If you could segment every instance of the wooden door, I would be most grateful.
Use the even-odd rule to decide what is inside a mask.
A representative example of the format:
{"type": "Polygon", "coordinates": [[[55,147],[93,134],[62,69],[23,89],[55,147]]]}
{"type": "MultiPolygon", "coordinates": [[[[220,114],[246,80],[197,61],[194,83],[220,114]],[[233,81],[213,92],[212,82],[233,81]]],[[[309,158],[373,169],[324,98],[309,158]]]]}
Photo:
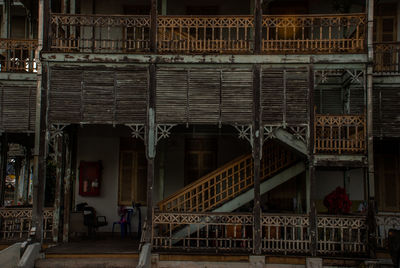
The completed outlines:
{"type": "Polygon", "coordinates": [[[396,212],[400,211],[400,170],[400,158],[398,154],[386,153],[376,154],[376,173],[375,171],[376,178],[375,178],[377,185],[377,192],[379,211],[387,211],[396,212]]]}
{"type": "Polygon", "coordinates": [[[118,205],[131,205],[133,201],[137,203],[146,204],[147,191],[147,161],[145,156],[144,147],[143,145],[139,145],[135,143],[126,146],[127,140],[121,141],[120,157],[119,182],[119,192],[118,205]]]}
{"type": "Polygon", "coordinates": [[[185,179],[184,183],[187,185],[193,182],[212,171],[216,169],[217,165],[217,138],[191,138],[186,140],[186,145],[185,168],[185,179]]]}
{"type": "MultiPolygon", "coordinates": [[[[397,3],[387,3],[378,5],[375,11],[376,15],[374,19],[374,39],[375,43],[389,43],[397,41],[397,3]]],[[[376,53],[375,62],[375,70],[387,72],[396,70],[399,58],[397,51],[389,49],[385,50],[384,52],[376,53]]]]}

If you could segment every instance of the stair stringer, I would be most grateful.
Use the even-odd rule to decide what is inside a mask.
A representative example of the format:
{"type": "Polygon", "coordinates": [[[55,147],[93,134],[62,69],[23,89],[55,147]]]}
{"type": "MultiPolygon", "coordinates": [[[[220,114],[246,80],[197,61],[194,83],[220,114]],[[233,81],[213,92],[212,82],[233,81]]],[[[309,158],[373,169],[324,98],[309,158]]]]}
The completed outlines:
{"type": "Polygon", "coordinates": [[[298,139],[292,134],[285,130],[280,128],[279,128],[275,130],[274,129],[273,136],[280,141],[304,155],[307,156],[308,154],[308,149],[306,143],[298,139]]]}
{"type": "MultiPolygon", "coordinates": [[[[260,194],[262,195],[273,189],[278,186],[288,181],[292,178],[300,174],[306,170],[305,163],[303,162],[299,162],[268,179],[260,184],[260,194]]],[[[236,209],[253,200],[254,200],[254,194],[253,187],[245,192],[239,195],[233,199],[223,204],[222,206],[211,211],[213,212],[231,212],[236,209]]],[[[192,234],[200,228],[205,227],[205,225],[197,225],[195,226],[188,226],[178,231],[173,235],[173,240],[178,239],[177,240],[185,238],[189,233],[192,234]]]]}

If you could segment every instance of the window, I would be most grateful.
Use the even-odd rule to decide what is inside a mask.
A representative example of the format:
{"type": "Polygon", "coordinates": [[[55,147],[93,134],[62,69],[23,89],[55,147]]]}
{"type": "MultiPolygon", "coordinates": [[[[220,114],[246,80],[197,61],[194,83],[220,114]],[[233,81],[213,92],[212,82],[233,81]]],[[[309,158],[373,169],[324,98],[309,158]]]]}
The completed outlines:
{"type": "Polygon", "coordinates": [[[119,181],[119,190],[118,205],[131,205],[132,201],[145,205],[147,196],[147,162],[143,142],[128,138],[121,138],[120,149],[120,158],[119,181]]]}

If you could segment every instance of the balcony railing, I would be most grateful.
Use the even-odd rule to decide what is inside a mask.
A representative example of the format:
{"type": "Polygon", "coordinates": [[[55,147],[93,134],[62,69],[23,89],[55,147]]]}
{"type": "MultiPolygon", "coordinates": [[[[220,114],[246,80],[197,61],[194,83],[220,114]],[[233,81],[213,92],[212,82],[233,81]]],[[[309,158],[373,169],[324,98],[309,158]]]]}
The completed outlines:
{"type": "MultiPolygon", "coordinates": [[[[359,53],[364,51],[365,31],[366,23],[365,14],[353,14],[349,15],[325,15],[263,16],[262,25],[262,52],[266,54],[331,53],[359,53]]],[[[120,53],[141,53],[149,51],[150,35],[150,16],[88,15],[51,14],[52,38],[51,47],[52,51],[73,52],[120,53]]],[[[157,47],[159,53],[179,53],[184,54],[217,53],[252,53],[254,44],[254,20],[252,16],[159,16],[157,22],[157,47]]]]}
{"type": "Polygon", "coordinates": [[[400,42],[395,43],[376,43],[374,49],[374,73],[395,74],[400,74],[400,42]]]}
{"type": "Polygon", "coordinates": [[[364,153],[366,148],[366,123],[364,115],[323,115],[317,114],[315,117],[315,127],[314,131],[315,143],[315,153],[335,153],[339,154],[360,153],[364,153]]]}
{"type": "MultiPolygon", "coordinates": [[[[32,226],[32,208],[8,208],[4,207],[0,209],[0,240],[9,241],[24,240],[28,238],[28,234],[32,226]]],[[[45,239],[51,239],[52,235],[53,220],[54,210],[51,208],[45,208],[43,214],[43,234],[45,239]]]]}
{"type": "Polygon", "coordinates": [[[263,16],[263,51],[267,53],[279,53],[277,54],[288,53],[296,54],[303,53],[358,53],[364,51],[365,33],[366,19],[364,14],[354,14],[350,15],[307,15],[285,16],[263,16]]]}
{"type": "Polygon", "coordinates": [[[7,39],[0,39],[0,68],[1,72],[36,72],[35,52],[37,45],[37,40],[29,40],[7,39]]]}
{"type": "MultiPolygon", "coordinates": [[[[155,211],[152,232],[153,248],[167,250],[188,250],[193,251],[200,250],[221,251],[251,251],[253,246],[253,225],[254,219],[252,214],[246,213],[196,213],[162,212],[155,211]]],[[[365,215],[350,216],[338,215],[317,215],[317,252],[321,255],[361,256],[366,254],[367,246],[367,224],[365,215]]],[[[262,230],[261,245],[262,252],[269,254],[274,253],[286,255],[291,254],[310,254],[311,241],[309,216],[300,214],[269,214],[262,214],[261,223],[262,230]]]]}
{"type": "Polygon", "coordinates": [[[52,40],[51,47],[54,51],[73,52],[85,52],[108,53],[136,53],[149,51],[150,16],[129,16],[107,15],[78,15],[52,14],[51,19],[52,40]]]}

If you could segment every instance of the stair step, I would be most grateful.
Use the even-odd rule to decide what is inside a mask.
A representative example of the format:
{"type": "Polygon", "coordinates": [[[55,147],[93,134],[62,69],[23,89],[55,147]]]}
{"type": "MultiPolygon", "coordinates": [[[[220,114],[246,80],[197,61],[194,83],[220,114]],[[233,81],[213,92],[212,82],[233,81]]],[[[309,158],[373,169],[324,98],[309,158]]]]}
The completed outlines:
{"type": "Polygon", "coordinates": [[[35,264],[35,268],[65,268],[69,267],[80,268],[128,268],[135,267],[138,263],[138,254],[46,254],[46,258],[37,260],[35,264]]]}

